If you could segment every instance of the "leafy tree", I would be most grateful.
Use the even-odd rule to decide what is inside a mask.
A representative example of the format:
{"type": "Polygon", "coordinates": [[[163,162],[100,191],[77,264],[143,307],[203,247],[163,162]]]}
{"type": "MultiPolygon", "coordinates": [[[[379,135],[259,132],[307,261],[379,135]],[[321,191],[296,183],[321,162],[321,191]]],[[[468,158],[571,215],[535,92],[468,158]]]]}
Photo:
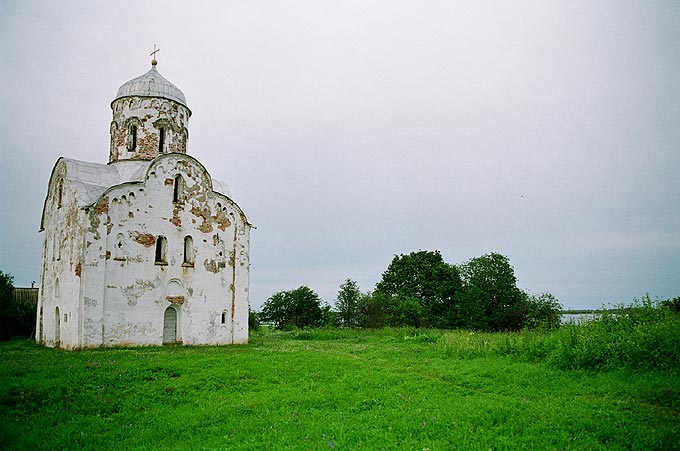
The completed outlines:
{"type": "Polygon", "coordinates": [[[14,288],[13,283],[13,276],[0,271],[0,340],[6,340],[11,338],[13,332],[15,315],[14,288]]]}
{"type": "Polygon", "coordinates": [[[420,299],[408,296],[397,296],[391,302],[387,311],[389,325],[394,326],[406,326],[421,327],[425,325],[430,325],[438,322],[438,318],[429,318],[429,322],[420,299]]]}
{"type": "Polygon", "coordinates": [[[306,286],[302,286],[294,290],[277,292],[264,303],[260,316],[262,320],[273,322],[275,327],[279,329],[283,329],[287,327],[298,327],[303,328],[309,326],[315,326],[319,325],[322,319],[322,315],[321,302],[318,294],[306,286]]]}
{"type": "Polygon", "coordinates": [[[562,306],[553,294],[545,292],[539,295],[527,295],[528,309],[525,320],[526,327],[534,329],[537,328],[554,329],[560,326],[561,322],[561,316],[562,306]]]}
{"type": "Polygon", "coordinates": [[[463,282],[463,289],[457,297],[457,326],[486,331],[518,330],[522,328],[528,308],[525,293],[516,287],[516,279],[513,268],[510,264],[508,257],[497,253],[490,253],[480,257],[474,258],[459,267],[463,282]]]}
{"type": "Polygon", "coordinates": [[[378,296],[387,301],[386,306],[391,325],[400,325],[434,327],[446,326],[451,320],[453,310],[455,293],[460,290],[461,284],[460,274],[456,267],[445,262],[439,251],[420,251],[395,256],[376,287],[374,295],[378,296]]]}
{"type": "Polygon", "coordinates": [[[324,303],[321,307],[321,318],[319,324],[320,326],[331,327],[336,327],[340,325],[340,319],[337,312],[333,311],[330,305],[324,303]]]}
{"type": "Polygon", "coordinates": [[[456,304],[455,308],[456,312],[453,322],[453,327],[482,331],[488,331],[492,330],[490,318],[490,314],[491,306],[488,305],[488,297],[481,287],[470,285],[465,285],[461,291],[456,296],[456,304]]]}
{"type": "Polygon", "coordinates": [[[382,295],[368,292],[360,297],[358,304],[358,319],[360,327],[369,328],[380,328],[387,325],[387,318],[386,314],[387,308],[387,302],[382,295]]]}
{"type": "Polygon", "coordinates": [[[359,325],[359,305],[362,296],[357,282],[348,278],[340,287],[335,304],[335,308],[338,313],[339,319],[341,324],[346,327],[351,327],[359,325]]]}

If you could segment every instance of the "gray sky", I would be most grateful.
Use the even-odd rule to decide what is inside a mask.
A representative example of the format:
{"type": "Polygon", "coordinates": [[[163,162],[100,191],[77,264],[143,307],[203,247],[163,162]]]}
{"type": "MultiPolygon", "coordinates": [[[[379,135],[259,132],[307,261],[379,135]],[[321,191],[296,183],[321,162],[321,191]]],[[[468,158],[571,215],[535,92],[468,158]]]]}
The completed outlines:
{"type": "Polygon", "coordinates": [[[110,105],[120,84],[147,71],[154,42],[160,47],[158,71],[185,93],[192,112],[188,152],[200,160],[215,178],[229,183],[233,196],[258,228],[251,235],[251,304],[257,309],[274,292],[307,284],[331,304],[345,278],[357,279],[363,291],[372,289],[395,254],[438,249],[449,263],[461,263],[494,250],[508,256],[515,269],[519,287],[534,292],[551,291],[568,308],[596,307],[645,295],[680,297],[680,2],[675,0],[521,1],[320,1],[126,2],[0,0],[0,151],[5,165],[0,184],[0,270],[14,274],[17,287],[38,281],[43,234],[37,233],[50,170],[59,156],[104,163],[108,157],[110,105]]]}

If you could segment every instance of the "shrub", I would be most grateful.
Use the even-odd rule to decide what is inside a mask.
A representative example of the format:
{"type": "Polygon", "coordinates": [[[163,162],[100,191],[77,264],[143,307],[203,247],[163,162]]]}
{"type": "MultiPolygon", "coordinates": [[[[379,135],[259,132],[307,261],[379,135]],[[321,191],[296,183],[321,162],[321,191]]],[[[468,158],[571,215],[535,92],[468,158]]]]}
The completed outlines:
{"type": "Polygon", "coordinates": [[[619,308],[613,311],[605,310],[593,319],[578,325],[572,324],[564,326],[546,338],[547,357],[550,362],[563,369],[574,368],[612,369],[617,368],[677,368],[680,364],[680,317],[664,306],[656,306],[647,296],[640,300],[635,300],[631,306],[619,308]]]}
{"type": "Polygon", "coordinates": [[[555,329],[560,326],[562,305],[559,302],[551,293],[543,293],[539,295],[528,294],[527,299],[527,311],[525,319],[525,327],[532,329],[555,329]]]}
{"type": "Polygon", "coordinates": [[[258,313],[253,311],[249,309],[249,330],[252,331],[258,331],[260,328],[260,324],[259,317],[258,313]]]}
{"type": "Polygon", "coordinates": [[[478,358],[488,356],[506,355],[530,361],[543,361],[563,369],[602,369],[607,370],[619,368],[642,369],[680,369],[680,316],[663,304],[657,306],[647,296],[641,300],[635,300],[632,306],[613,310],[605,310],[592,320],[579,324],[568,324],[556,329],[525,330],[511,333],[482,333],[459,330],[445,333],[438,341],[439,348],[449,356],[460,358],[478,358]]]}

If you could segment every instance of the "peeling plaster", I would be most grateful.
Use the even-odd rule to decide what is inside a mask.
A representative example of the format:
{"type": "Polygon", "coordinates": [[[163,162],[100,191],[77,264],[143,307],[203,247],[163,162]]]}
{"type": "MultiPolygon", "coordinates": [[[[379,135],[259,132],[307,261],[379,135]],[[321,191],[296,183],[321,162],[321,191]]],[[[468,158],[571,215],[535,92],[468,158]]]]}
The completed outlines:
{"type": "Polygon", "coordinates": [[[149,233],[142,233],[134,231],[131,234],[132,239],[137,242],[145,246],[145,247],[149,247],[154,246],[156,241],[156,237],[149,233]]]}
{"type": "Polygon", "coordinates": [[[204,262],[204,266],[207,271],[209,271],[213,273],[217,273],[219,271],[217,263],[215,260],[211,260],[205,259],[204,262]]]}

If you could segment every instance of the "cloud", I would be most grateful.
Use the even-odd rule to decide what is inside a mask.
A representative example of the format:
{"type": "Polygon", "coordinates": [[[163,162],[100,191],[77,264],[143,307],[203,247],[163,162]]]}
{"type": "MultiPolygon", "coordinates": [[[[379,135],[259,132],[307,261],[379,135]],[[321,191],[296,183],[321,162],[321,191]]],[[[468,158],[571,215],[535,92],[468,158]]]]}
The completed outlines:
{"type": "Polygon", "coordinates": [[[189,149],[217,179],[227,181],[235,198],[258,227],[252,234],[251,301],[257,308],[272,292],[307,284],[330,301],[345,278],[356,278],[364,290],[372,289],[394,254],[421,249],[440,249],[448,262],[459,263],[494,250],[509,255],[523,288],[554,292],[567,306],[588,307],[644,294],[676,296],[680,288],[672,269],[678,267],[680,185],[679,181],[680,49],[677,45],[680,9],[675,3],[603,2],[536,3],[367,1],[258,3],[165,2],[163,9],[152,3],[125,2],[107,5],[76,2],[62,4],[29,1],[2,3],[0,45],[3,64],[0,142],[8,170],[0,182],[0,266],[25,285],[38,278],[42,236],[36,233],[50,169],[60,155],[89,161],[106,162],[111,101],[120,84],[146,71],[154,42],[160,47],[158,70],[185,92],[191,110],[189,149]]]}

